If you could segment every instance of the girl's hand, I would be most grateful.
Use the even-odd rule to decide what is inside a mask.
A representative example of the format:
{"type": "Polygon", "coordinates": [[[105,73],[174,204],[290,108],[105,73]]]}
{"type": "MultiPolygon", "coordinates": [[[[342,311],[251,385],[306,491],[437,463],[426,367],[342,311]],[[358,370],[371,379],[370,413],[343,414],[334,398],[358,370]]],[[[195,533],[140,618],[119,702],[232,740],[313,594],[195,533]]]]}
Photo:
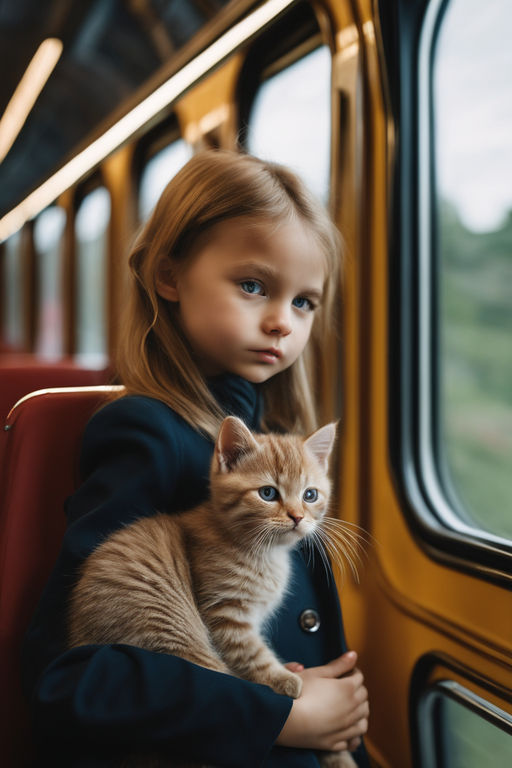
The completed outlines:
{"type": "Polygon", "coordinates": [[[292,709],[276,743],[283,746],[336,751],[356,748],[362,735],[367,731],[369,714],[368,693],[363,684],[363,674],[354,667],[358,657],[355,652],[349,652],[323,666],[306,669],[302,671],[295,668],[291,671],[298,672],[304,680],[301,696],[293,701],[292,709]]]}

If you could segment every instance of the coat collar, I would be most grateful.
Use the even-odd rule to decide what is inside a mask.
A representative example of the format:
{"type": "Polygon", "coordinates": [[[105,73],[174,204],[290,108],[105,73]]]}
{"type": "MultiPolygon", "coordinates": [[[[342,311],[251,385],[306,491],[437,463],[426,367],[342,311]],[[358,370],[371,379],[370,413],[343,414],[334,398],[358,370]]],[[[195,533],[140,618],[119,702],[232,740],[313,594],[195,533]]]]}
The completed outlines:
{"type": "Polygon", "coordinates": [[[260,389],[254,384],[234,374],[223,374],[208,379],[208,387],[219,404],[228,415],[233,415],[242,419],[250,429],[259,430],[262,414],[262,397],[260,389]]]}

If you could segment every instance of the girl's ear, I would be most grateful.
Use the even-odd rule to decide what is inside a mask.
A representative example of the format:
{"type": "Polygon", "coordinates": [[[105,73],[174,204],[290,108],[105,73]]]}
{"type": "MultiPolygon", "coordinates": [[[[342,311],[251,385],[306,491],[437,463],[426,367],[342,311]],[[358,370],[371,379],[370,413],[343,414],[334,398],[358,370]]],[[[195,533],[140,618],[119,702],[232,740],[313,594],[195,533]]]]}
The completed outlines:
{"type": "Polygon", "coordinates": [[[171,265],[168,260],[162,260],[159,264],[157,269],[155,282],[157,294],[163,298],[170,301],[175,302],[179,302],[179,296],[176,275],[171,265]]]}
{"type": "Polygon", "coordinates": [[[322,427],[316,431],[303,442],[305,446],[316,458],[326,472],[328,468],[328,463],[336,435],[337,426],[337,422],[333,422],[322,427]]]}
{"type": "Polygon", "coordinates": [[[242,456],[258,448],[258,444],[249,430],[243,422],[237,417],[230,416],[223,419],[217,439],[215,449],[215,454],[219,473],[226,473],[232,471],[242,456]]]}

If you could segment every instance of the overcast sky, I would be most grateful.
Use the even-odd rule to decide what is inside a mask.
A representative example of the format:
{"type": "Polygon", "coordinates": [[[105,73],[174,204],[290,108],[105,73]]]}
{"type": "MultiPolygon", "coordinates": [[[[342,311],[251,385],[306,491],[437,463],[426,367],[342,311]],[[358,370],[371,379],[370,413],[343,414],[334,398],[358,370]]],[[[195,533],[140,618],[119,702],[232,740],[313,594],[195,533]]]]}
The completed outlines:
{"type": "Polygon", "coordinates": [[[442,194],[454,203],[466,226],[475,231],[488,231],[499,227],[508,212],[512,210],[512,46],[510,37],[512,25],[512,1],[505,0],[451,0],[441,28],[434,71],[434,93],[438,182],[442,194]]]}

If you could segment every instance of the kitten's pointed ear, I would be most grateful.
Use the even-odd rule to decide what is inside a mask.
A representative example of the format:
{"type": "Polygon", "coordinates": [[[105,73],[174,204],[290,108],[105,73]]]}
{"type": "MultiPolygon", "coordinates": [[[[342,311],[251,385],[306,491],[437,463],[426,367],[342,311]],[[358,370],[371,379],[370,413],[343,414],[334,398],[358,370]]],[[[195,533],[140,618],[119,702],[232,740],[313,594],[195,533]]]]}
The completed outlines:
{"type": "Polygon", "coordinates": [[[230,472],[235,466],[243,455],[248,453],[258,448],[258,444],[249,430],[243,422],[237,417],[229,416],[222,422],[216,443],[215,450],[219,471],[222,473],[230,472]]]}
{"type": "Polygon", "coordinates": [[[336,435],[337,427],[337,422],[332,422],[322,427],[316,431],[303,442],[307,448],[317,459],[324,470],[327,471],[329,458],[331,453],[336,435]]]}

